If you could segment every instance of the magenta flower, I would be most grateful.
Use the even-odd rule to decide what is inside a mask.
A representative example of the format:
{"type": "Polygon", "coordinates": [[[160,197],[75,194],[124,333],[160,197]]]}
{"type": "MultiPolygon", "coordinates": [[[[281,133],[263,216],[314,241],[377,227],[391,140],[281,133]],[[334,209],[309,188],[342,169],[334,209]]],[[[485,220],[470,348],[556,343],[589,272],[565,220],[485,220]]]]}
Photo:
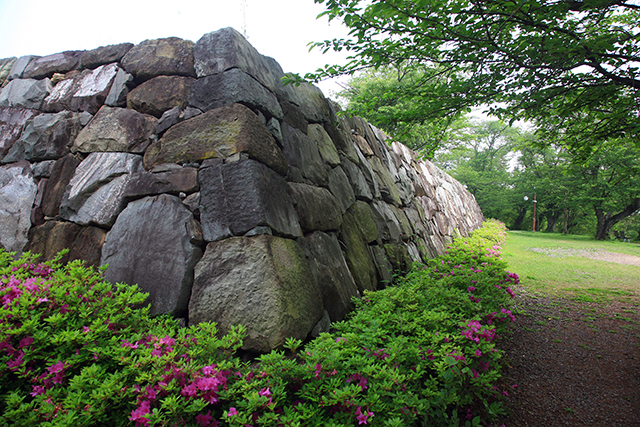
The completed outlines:
{"type": "Polygon", "coordinates": [[[356,417],[359,425],[364,424],[366,425],[368,419],[374,417],[374,414],[366,409],[365,410],[363,414],[361,407],[359,405],[355,412],[356,417]]]}
{"type": "Polygon", "coordinates": [[[227,416],[230,417],[238,414],[238,412],[235,407],[231,407],[228,412],[227,416]]]}
{"type": "Polygon", "coordinates": [[[206,414],[198,414],[196,417],[196,422],[200,425],[207,427],[212,425],[212,422],[213,418],[211,415],[211,411],[207,411],[209,412],[205,415],[206,414]]]}

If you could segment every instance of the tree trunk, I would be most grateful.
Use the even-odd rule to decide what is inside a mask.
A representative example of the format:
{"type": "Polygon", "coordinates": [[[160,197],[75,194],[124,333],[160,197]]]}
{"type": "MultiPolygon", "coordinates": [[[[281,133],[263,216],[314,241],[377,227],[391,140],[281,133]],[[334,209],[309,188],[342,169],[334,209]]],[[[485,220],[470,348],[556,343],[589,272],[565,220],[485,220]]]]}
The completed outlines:
{"type": "Polygon", "coordinates": [[[595,240],[605,240],[609,239],[611,229],[615,224],[634,213],[634,212],[640,208],[640,198],[635,198],[633,202],[620,212],[614,215],[612,212],[605,213],[600,207],[594,207],[597,220],[596,233],[595,240]]]}
{"type": "Polygon", "coordinates": [[[549,210],[545,215],[545,216],[547,220],[547,226],[545,232],[551,233],[554,232],[557,223],[562,213],[561,211],[553,209],[554,210],[549,210]]]}
{"type": "Polygon", "coordinates": [[[512,229],[516,230],[520,230],[522,229],[522,225],[524,221],[527,212],[527,208],[525,205],[520,211],[518,215],[513,224],[512,229]]]}

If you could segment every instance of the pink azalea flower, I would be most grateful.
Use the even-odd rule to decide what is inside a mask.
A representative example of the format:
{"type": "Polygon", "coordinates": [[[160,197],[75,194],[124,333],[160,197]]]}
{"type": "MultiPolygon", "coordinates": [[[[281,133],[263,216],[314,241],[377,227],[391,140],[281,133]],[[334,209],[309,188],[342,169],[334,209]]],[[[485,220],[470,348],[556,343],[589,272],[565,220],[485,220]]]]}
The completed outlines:
{"type": "Polygon", "coordinates": [[[231,407],[228,412],[227,416],[230,417],[238,414],[238,412],[235,407],[231,407]]]}
{"type": "Polygon", "coordinates": [[[359,425],[364,424],[366,425],[368,419],[374,417],[374,414],[366,409],[365,410],[363,414],[361,407],[359,405],[355,412],[356,417],[359,425]]]}

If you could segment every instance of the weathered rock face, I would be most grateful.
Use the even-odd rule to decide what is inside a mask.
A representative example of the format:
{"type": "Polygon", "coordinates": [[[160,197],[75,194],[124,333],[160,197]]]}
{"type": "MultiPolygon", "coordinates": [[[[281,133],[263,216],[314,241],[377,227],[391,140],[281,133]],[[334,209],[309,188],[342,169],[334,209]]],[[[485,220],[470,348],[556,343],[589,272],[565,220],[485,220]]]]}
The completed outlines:
{"type": "Polygon", "coordinates": [[[322,298],[308,262],[302,250],[295,241],[267,235],[253,237],[236,237],[209,244],[204,256],[195,269],[195,277],[189,309],[191,322],[217,321],[220,333],[225,334],[233,325],[243,325],[247,327],[248,336],[242,348],[258,352],[265,352],[282,345],[287,337],[303,339],[323,315],[322,298]]]}
{"type": "Polygon", "coordinates": [[[160,195],[131,202],[119,216],[113,227],[107,236],[102,252],[101,264],[109,264],[104,277],[114,283],[119,282],[138,285],[143,292],[148,292],[153,314],[170,313],[179,317],[185,316],[193,281],[193,269],[202,255],[200,247],[192,242],[188,232],[190,224],[195,221],[192,214],[176,196],[160,195]]]}
{"type": "Polygon", "coordinates": [[[91,265],[109,264],[105,277],[110,281],[136,284],[149,293],[152,313],[188,316],[187,322],[217,321],[222,334],[238,323],[249,328],[245,349],[259,353],[281,346],[288,336],[303,339],[329,329],[330,322],[341,321],[352,307],[352,298],[392,284],[393,272],[407,270],[413,262],[438,255],[455,234],[466,235],[480,225],[483,217],[473,197],[452,178],[360,118],[347,117],[314,86],[281,86],[282,69],[274,59],[260,55],[237,31],[228,28],[203,36],[197,43],[173,38],[101,47],[87,52],[68,52],[46,56],[0,59],[0,243],[6,250],[39,252],[46,261],[65,247],[70,250],[64,260],[80,259],[91,265]]]}

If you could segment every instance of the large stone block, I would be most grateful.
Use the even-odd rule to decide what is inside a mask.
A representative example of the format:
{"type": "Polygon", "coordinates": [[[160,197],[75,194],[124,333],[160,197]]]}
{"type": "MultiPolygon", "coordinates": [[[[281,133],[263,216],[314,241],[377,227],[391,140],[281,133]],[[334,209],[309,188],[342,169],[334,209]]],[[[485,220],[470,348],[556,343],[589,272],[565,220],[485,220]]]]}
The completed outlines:
{"type": "Polygon", "coordinates": [[[198,191],[199,187],[197,169],[192,167],[185,167],[158,173],[144,172],[133,174],[126,188],[124,196],[127,200],[136,199],[148,196],[161,194],[163,193],[177,195],[181,193],[189,194],[198,191]]]}
{"type": "Polygon", "coordinates": [[[338,166],[341,161],[335,145],[326,131],[320,124],[312,124],[308,126],[308,136],[316,142],[320,153],[324,161],[332,167],[338,166]]]}
{"type": "Polygon", "coordinates": [[[20,137],[25,122],[39,112],[34,110],[21,108],[0,108],[0,158],[3,158],[12,146],[20,137]]]}
{"type": "Polygon", "coordinates": [[[199,78],[218,74],[234,68],[239,69],[250,75],[275,94],[281,86],[277,76],[273,74],[265,62],[264,58],[239,32],[232,28],[225,28],[203,35],[196,43],[194,47],[195,69],[199,78]]]}
{"type": "Polygon", "coordinates": [[[53,89],[50,79],[39,80],[29,79],[17,79],[9,82],[0,92],[0,107],[9,107],[33,109],[39,110],[42,106],[44,100],[53,89]]]}
{"type": "Polygon", "coordinates": [[[101,265],[108,264],[104,278],[113,283],[121,282],[138,285],[143,292],[148,292],[152,315],[168,313],[178,317],[186,315],[193,279],[193,269],[202,256],[202,251],[199,246],[192,244],[188,229],[190,222],[194,221],[192,213],[176,196],[160,195],[131,202],[118,217],[107,237],[102,250],[101,265]]]}
{"type": "Polygon", "coordinates": [[[367,243],[367,239],[363,234],[355,217],[348,211],[343,217],[343,221],[339,236],[340,242],[344,245],[345,251],[345,259],[354,280],[358,288],[361,293],[367,290],[372,291],[377,289],[378,285],[378,277],[376,267],[370,250],[367,243]]]}
{"type": "Polygon", "coordinates": [[[335,197],[339,204],[343,213],[352,206],[356,199],[355,194],[347,176],[341,167],[335,167],[329,171],[328,178],[328,187],[330,191],[335,197]]]}
{"type": "Polygon", "coordinates": [[[339,205],[336,199],[327,189],[300,183],[288,183],[295,202],[295,207],[300,221],[300,225],[304,233],[318,230],[324,231],[339,230],[342,219],[342,213],[339,205]]]}
{"type": "Polygon", "coordinates": [[[283,151],[290,165],[290,178],[294,181],[309,183],[320,186],[327,186],[328,182],[328,166],[323,160],[318,149],[317,144],[300,130],[283,123],[282,129],[284,146],[283,151]]]}
{"type": "Polygon", "coordinates": [[[384,242],[400,243],[402,240],[402,230],[399,222],[389,204],[382,201],[373,201],[371,205],[380,236],[384,242]]]}
{"type": "Polygon", "coordinates": [[[125,152],[143,154],[151,142],[151,137],[155,130],[156,118],[133,110],[116,107],[103,106],[88,124],[78,135],[70,151],[87,153],[96,152],[125,152]]]}
{"type": "Polygon", "coordinates": [[[114,222],[117,216],[125,207],[124,191],[133,173],[143,171],[141,156],[127,153],[107,153],[99,152],[90,154],[77,168],[72,179],[66,189],[60,208],[60,217],[82,225],[93,224],[104,227],[110,227],[114,222]]]}
{"type": "Polygon", "coordinates": [[[305,339],[314,326],[323,316],[322,298],[308,262],[300,246],[292,240],[266,235],[253,237],[236,237],[209,244],[204,256],[195,269],[195,278],[189,308],[189,320],[192,325],[202,322],[216,322],[222,335],[236,325],[245,325],[248,336],[244,341],[244,349],[264,353],[282,346],[287,338],[305,339]]]}
{"type": "Polygon", "coordinates": [[[276,234],[288,237],[300,237],[302,232],[294,205],[284,178],[263,164],[252,160],[221,164],[201,169],[199,173],[200,191],[200,208],[204,237],[206,241],[214,241],[233,236],[243,235],[256,227],[269,227],[276,234]]]}
{"type": "Polygon", "coordinates": [[[28,232],[31,226],[30,216],[32,207],[37,193],[37,186],[31,175],[30,168],[25,161],[25,164],[17,165],[9,165],[0,167],[0,244],[5,250],[10,251],[22,252],[28,241],[28,232]]]}
{"type": "Polygon", "coordinates": [[[129,50],[122,60],[122,64],[126,71],[134,75],[135,79],[139,81],[144,81],[160,75],[178,75],[196,77],[194,66],[193,51],[193,42],[174,37],[151,40],[146,40],[135,46],[129,50]]]}
{"type": "Polygon", "coordinates": [[[66,51],[64,52],[58,53],[41,57],[36,57],[31,60],[25,68],[23,74],[22,78],[29,79],[36,79],[51,78],[55,72],[63,74],[78,68],[80,59],[84,52],[85,51],[66,51]]]}
{"type": "Polygon", "coordinates": [[[351,299],[357,296],[358,291],[354,280],[348,268],[338,240],[335,235],[318,231],[298,240],[309,260],[315,281],[318,285],[322,294],[323,305],[329,316],[331,321],[335,322],[343,320],[352,307],[351,299]]]}
{"type": "Polygon", "coordinates": [[[43,225],[32,228],[29,234],[29,243],[26,249],[30,251],[41,255],[40,262],[52,260],[62,249],[69,249],[68,253],[59,260],[63,263],[75,260],[82,260],[89,266],[97,267],[100,265],[101,249],[106,237],[107,232],[101,228],[95,227],[84,227],[71,222],[47,221],[43,225]]]}
{"type": "Polygon", "coordinates": [[[94,70],[86,70],[72,78],[66,79],[58,83],[54,86],[52,91],[45,100],[43,106],[44,110],[48,112],[59,112],[64,110],[79,111],[85,111],[91,114],[95,114],[104,103],[111,90],[114,81],[120,69],[116,64],[102,65],[94,70]]]}
{"type": "Polygon", "coordinates": [[[195,78],[180,76],[159,76],[149,80],[132,90],[127,96],[127,107],[138,111],[145,114],[149,114],[159,118],[168,110],[177,107],[184,109],[188,106],[189,96],[195,78]]]}
{"type": "Polygon", "coordinates": [[[83,127],[92,117],[87,113],[75,113],[68,111],[64,111],[57,113],[47,113],[38,115],[28,120],[19,140],[15,142],[1,162],[10,163],[26,159],[33,162],[48,160],[56,160],[69,153],[71,145],[83,127]]]}
{"type": "Polygon", "coordinates": [[[170,128],[157,143],[151,145],[145,154],[145,166],[148,170],[157,165],[165,163],[190,163],[215,158],[227,158],[237,153],[247,153],[249,157],[263,163],[284,176],[288,168],[287,162],[282,152],[266,127],[253,112],[243,105],[235,104],[213,110],[184,121],[170,128]]]}
{"type": "Polygon", "coordinates": [[[275,95],[242,70],[235,68],[222,73],[200,78],[193,85],[189,99],[189,104],[194,107],[206,111],[235,103],[240,103],[259,110],[268,117],[283,118],[283,112],[275,95]]]}
{"type": "Polygon", "coordinates": [[[121,61],[124,56],[134,45],[131,43],[123,43],[114,45],[102,46],[84,53],[81,58],[81,64],[82,68],[94,69],[105,64],[115,63],[121,61]]]}

